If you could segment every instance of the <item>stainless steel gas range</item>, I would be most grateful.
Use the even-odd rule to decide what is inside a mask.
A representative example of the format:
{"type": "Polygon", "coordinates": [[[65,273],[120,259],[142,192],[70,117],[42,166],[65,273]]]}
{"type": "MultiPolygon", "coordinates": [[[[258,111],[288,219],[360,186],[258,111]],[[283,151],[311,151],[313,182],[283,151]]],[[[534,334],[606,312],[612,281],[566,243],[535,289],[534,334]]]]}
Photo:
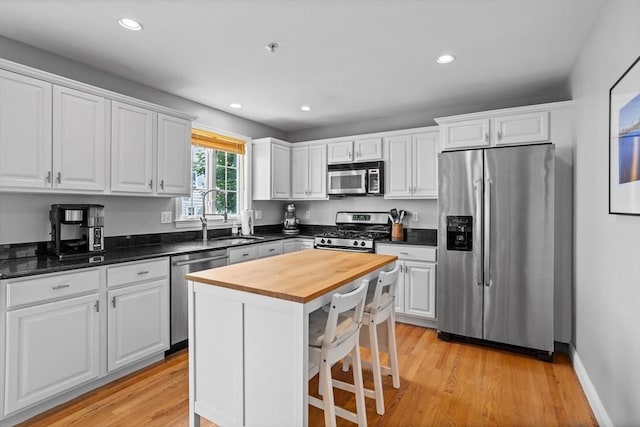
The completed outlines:
{"type": "Polygon", "coordinates": [[[336,230],[316,235],[314,241],[314,247],[318,249],[338,250],[375,253],[375,242],[381,240],[388,240],[390,235],[390,228],[388,214],[387,212],[351,212],[339,211],[336,215],[336,230]]]}

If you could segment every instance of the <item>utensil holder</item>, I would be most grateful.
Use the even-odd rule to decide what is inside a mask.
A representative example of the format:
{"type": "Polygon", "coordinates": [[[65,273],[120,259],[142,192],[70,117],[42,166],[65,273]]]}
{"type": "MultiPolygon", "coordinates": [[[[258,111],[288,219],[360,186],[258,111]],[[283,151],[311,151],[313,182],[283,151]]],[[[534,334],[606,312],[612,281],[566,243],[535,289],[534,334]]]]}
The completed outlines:
{"type": "Polygon", "coordinates": [[[400,241],[404,240],[403,224],[398,223],[394,223],[393,225],[392,223],[391,240],[394,241],[400,241]]]}

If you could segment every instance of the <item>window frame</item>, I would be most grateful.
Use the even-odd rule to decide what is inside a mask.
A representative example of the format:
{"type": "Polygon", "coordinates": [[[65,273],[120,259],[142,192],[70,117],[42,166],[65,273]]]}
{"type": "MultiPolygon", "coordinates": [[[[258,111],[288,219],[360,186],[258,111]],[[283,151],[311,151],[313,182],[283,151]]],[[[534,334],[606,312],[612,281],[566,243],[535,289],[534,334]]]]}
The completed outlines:
{"type": "MultiPolygon", "coordinates": [[[[237,207],[237,214],[228,214],[226,223],[224,223],[224,214],[206,214],[206,221],[209,228],[231,228],[234,222],[239,225],[242,211],[251,208],[250,203],[249,191],[250,173],[251,138],[212,128],[207,126],[199,125],[194,123],[193,127],[244,140],[246,145],[244,155],[238,154],[236,163],[237,177],[236,189],[237,207]]],[[[201,228],[201,224],[200,215],[186,216],[182,216],[182,197],[174,198],[175,202],[175,218],[174,222],[176,228],[201,228]]],[[[209,189],[215,182],[215,173],[207,173],[207,188],[209,189]]],[[[216,162],[216,152],[219,150],[212,150],[214,153],[207,155],[207,161],[215,166],[216,162]]],[[[207,205],[211,208],[213,197],[207,196],[208,201],[207,205]]],[[[190,182],[190,197],[193,198],[194,188],[190,182]]],[[[193,149],[193,144],[189,147],[193,149]]]]}

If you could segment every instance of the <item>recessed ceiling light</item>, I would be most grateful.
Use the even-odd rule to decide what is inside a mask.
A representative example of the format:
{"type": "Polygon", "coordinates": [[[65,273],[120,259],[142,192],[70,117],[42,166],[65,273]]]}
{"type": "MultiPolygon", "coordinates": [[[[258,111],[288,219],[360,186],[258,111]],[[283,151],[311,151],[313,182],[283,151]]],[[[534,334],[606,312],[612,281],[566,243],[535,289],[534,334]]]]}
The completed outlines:
{"type": "Polygon", "coordinates": [[[230,106],[231,108],[238,109],[242,108],[242,105],[238,103],[231,103],[230,106]]]}
{"type": "Polygon", "coordinates": [[[311,111],[312,109],[311,107],[307,105],[304,105],[300,107],[300,110],[306,112],[311,111]]]}
{"type": "Polygon", "coordinates": [[[455,59],[456,58],[452,55],[448,54],[444,54],[439,57],[438,56],[437,63],[441,64],[445,64],[453,62],[455,59]]]}
{"type": "Polygon", "coordinates": [[[123,28],[134,31],[138,31],[142,30],[142,25],[138,22],[135,20],[128,18],[122,18],[118,20],[118,22],[123,28]]]}

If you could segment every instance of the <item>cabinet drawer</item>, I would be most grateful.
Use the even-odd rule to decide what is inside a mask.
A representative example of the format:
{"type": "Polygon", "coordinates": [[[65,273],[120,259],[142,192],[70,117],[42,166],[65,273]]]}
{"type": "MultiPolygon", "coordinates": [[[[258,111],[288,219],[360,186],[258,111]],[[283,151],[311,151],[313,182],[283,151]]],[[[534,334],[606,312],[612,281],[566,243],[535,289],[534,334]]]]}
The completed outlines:
{"type": "Polygon", "coordinates": [[[96,268],[91,270],[85,270],[72,273],[67,273],[12,282],[7,283],[7,308],[50,300],[89,292],[98,290],[100,282],[100,273],[96,268]]]}
{"type": "Polygon", "coordinates": [[[109,288],[130,283],[160,278],[168,276],[169,263],[167,258],[159,260],[131,263],[107,268],[107,285],[109,288]]]}
{"type": "Polygon", "coordinates": [[[404,245],[398,244],[376,244],[376,253],[387,255],[396,255],[399,259],[408,260],[414,260],[434,262],[436,261],[436,254],[437,250],[435,247],[427,246],[404,245]]]}
{"type": "Polygon", "coordinates": [[[278,241],[276,242],[266,243],[258,245],[258,257],[260,258],[278,255],[283,253],[283,241],[278,241]]]}
{"type": "Polygon", "coordinates": [[[252,260],[257,258],[258,254],[258,249],[257,245],[250,245],[229,250],[229,264],[234,264],[240,262],[252,260]]]}

